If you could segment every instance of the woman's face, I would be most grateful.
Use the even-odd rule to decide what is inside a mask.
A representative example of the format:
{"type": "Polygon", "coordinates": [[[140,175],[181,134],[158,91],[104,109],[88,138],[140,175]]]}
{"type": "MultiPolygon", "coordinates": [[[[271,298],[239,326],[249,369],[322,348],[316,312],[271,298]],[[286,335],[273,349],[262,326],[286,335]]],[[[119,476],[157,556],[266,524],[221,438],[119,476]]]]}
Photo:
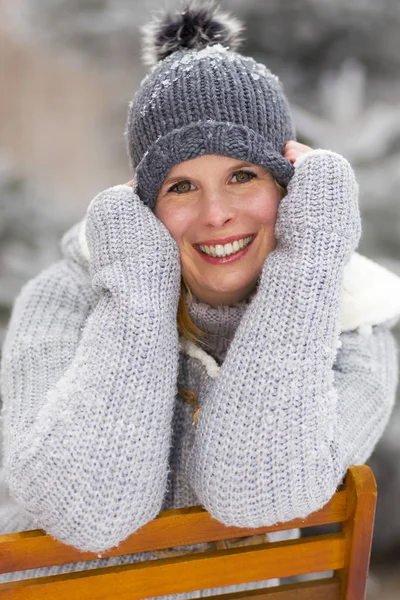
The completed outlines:
{"type": "Polygon", "coordinates": [[[163,222],[179,246],[182,272],[192,292],[200,301],[215,306],[222,304],[232,305],[248,297],[255,287],[266,257],[277,246],[274,231],[278,206],[281,195],[270,173],[263,167],[228,157],[216,155],[204,155],[174,166],[164,181],[158,195],[154,214],[163,222]]]}

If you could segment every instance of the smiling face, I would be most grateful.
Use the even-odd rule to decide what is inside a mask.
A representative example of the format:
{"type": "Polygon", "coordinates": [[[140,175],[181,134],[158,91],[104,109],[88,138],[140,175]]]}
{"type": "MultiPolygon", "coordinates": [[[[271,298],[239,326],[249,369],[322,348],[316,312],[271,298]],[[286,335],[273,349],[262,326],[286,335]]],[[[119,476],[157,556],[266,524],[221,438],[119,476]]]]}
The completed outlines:
{"type": "Polygon", "coordinates": [[[192,292],[200,301],[215,306],[222,304],[231,305],[246,299],[255,288],[263,265],[267,256],[276,246],[274,230],[281,193],[270,173],[263,167],[228,157],[216,155],[204,155],[174,166],[165,179],[159,192],[154,212],[166,227],[179,246],[182,273],[192,292]]]}

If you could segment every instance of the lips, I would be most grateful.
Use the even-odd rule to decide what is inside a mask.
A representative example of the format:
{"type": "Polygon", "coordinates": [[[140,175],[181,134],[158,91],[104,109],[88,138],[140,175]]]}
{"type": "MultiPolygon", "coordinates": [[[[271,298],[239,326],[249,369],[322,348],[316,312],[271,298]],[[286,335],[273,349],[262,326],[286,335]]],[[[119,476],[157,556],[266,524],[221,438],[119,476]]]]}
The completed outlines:
{"type": "Polygon", "coordinates": [[[222,265],[234,262],[240,260],[248,251],[257,235],[251,235],[247,238],[243,238],[246,240],[246,245],[242,244],[242,242],[240,247],[238,240],[244,240],[241,237],[235,236],[236,239],[224,245],[217,244],[214,246],[205,245],[206,247],[201,248],[196,245],[194,247],[201,257],[208,263],[216,265],[222,265]],[[228,252],[224,251],[228,245],[228,252]],[[234,251],[232,253],[232,246],[234,251]]]}
{"type": "Polygon", "coordinates": [[[244,239],[250,236],[255,236],[254,232],[245,233],[234,235],[224,238],[212,239],[196,242],[195,246],[205,245],[209,246],[224,245],[230,243],[237,240],[244,239]]]}

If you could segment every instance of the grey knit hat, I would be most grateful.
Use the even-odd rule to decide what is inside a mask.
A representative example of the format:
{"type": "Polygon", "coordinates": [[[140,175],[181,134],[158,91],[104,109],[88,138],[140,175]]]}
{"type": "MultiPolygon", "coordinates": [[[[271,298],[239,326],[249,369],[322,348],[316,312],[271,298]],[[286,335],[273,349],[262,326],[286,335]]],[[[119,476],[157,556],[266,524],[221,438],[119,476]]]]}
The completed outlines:
{"type": "Polygon", "coordinates": [[[296,137],[289,106],[278,78],[263,65],[237,52],[242,26],[235,18],[220,12],[218,8],[190,5],[178,14],[155,19],[145,29],[144,57],[147,63],[154,65],[142,82],[129,108],[126,132],[129,155],[134,172],[134,188],[143,202],[153,209],[162,182],[174,165],[204,154],[218,154],[261,165],[269,170],[278,183],[286,187],[294,172],[293,166],[283,155],[285,142],[296,137]]]}

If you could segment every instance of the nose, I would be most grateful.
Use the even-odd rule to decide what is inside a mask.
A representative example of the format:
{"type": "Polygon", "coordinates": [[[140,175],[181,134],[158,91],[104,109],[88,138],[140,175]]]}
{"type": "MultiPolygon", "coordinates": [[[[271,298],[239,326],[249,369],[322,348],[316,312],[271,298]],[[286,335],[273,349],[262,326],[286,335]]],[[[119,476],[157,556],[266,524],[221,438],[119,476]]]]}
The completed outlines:
{"type": "Polygon", "coordinates": [[[202,201],[202,212],[205,225],[209,227],[220,228],[224,225],[233,221],[236,215],[236,211],[231,199],[228,194],[221,192],[223,191],[214,190],[204,193],[202,201]]]}

